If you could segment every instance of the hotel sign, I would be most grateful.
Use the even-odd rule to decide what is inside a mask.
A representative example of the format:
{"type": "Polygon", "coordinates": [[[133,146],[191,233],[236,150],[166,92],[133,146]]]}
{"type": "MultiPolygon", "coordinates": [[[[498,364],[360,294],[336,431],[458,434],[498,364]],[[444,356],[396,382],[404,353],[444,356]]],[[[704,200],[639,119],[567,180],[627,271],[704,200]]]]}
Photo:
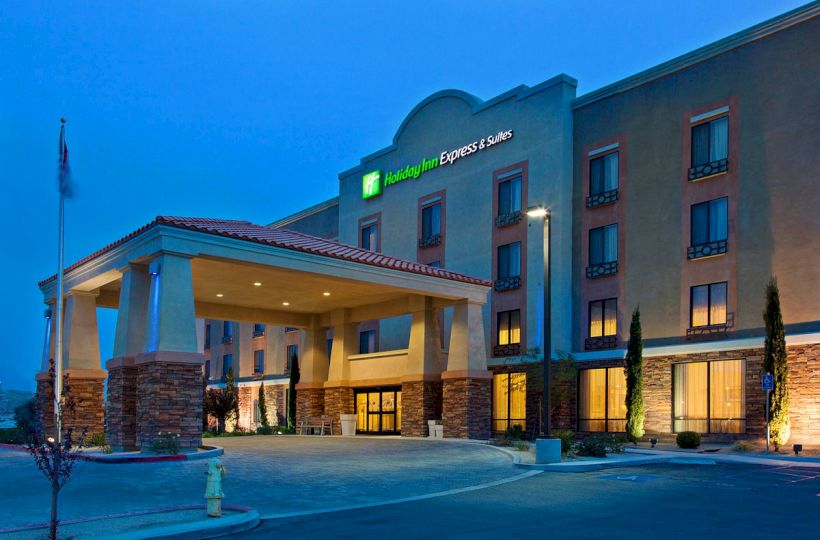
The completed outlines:
{"type": "Polygon", "coordinates": [[[362,199],[369,199],[381,195],[382,189],[410,178],[417,179],[424,173],[442,166],[451,165],[460,159],[471,155],[511,139],[514,131],[510,129],[482,138],[450,151],[442,151],[438,157],[426,158],[417,163],[383,174],[380,170],[372,171],[362,176],[362,199]]]}

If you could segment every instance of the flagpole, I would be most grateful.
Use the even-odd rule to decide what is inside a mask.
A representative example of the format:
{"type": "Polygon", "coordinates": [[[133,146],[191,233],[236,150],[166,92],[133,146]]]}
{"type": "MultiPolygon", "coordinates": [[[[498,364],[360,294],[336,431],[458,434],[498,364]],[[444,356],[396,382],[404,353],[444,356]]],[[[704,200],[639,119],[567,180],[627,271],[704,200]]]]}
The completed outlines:
{"type": "MultiPolygon", "coordinates": [[[[64,260],[64,191],[61,178],[60,177],[59,194],[58,233],[58,260],[57,283],[56,320],[55,374],[54,395],[54,419],[55,439],[59,444],[62,440],[62,424],[60,412],[60,406],[63,388],[63,314],[64,292],[63,278],[64,260]]],[[[61,118],[60,139],[60,166],[62,171],[65,147],[65,118],[61,118]]]]}

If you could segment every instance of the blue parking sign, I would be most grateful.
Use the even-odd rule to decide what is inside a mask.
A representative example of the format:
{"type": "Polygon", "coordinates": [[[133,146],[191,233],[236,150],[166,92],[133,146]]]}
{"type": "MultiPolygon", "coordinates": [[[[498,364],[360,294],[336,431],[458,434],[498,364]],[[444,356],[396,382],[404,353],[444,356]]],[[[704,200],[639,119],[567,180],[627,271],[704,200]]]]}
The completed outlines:
{"type": "Polygon", "coordinates": [[[762,389],[765,391],[772,391],[774,386],[774,381],[772,373],[765,373],[762,378],[762,389]]]}

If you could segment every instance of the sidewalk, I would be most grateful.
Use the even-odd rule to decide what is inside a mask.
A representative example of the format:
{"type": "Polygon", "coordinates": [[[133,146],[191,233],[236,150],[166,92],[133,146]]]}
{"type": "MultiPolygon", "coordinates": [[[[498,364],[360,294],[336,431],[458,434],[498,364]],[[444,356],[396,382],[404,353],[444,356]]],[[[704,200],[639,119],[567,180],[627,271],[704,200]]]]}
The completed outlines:
{"type": "Polygon", "coordinates": [[[750,464],[769,466],[796,466],[820,469],[820,458],[779,455],[775,454],[763,455],[757,454],[723,453],[719,451],[706,453],[696,450],[681,450],[636,448],[627,446],[624,450],[628,453],[640,455],[665,457],[669,459],[681,459],[685,458],[710,460],[727,463],[750,464]]]}

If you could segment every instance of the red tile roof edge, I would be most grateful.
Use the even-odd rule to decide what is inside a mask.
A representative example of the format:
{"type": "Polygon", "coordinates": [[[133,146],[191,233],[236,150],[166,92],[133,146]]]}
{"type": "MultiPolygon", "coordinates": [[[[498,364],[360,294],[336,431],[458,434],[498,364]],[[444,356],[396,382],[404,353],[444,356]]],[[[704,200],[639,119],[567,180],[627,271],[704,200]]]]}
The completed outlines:
{"type": "MultiPolygon", "coordinates": [[[[112,243],[72,264],[65,269],[67,273],[115,248],[133,238],[158,225],[163,225],[257,243],[337,259],[378,267],[391,269],[488,287],[492,286],[491,282],[444,269],[432,267],[421,263],[375,253],[364,249],[285,229],[274,229],[252,223],[248,221],[190,217],[158,216],[155,220],[112,243]]],[[[56,279],[56,274],[39,282],[38,286],[42,286],[56,279]]]]}

